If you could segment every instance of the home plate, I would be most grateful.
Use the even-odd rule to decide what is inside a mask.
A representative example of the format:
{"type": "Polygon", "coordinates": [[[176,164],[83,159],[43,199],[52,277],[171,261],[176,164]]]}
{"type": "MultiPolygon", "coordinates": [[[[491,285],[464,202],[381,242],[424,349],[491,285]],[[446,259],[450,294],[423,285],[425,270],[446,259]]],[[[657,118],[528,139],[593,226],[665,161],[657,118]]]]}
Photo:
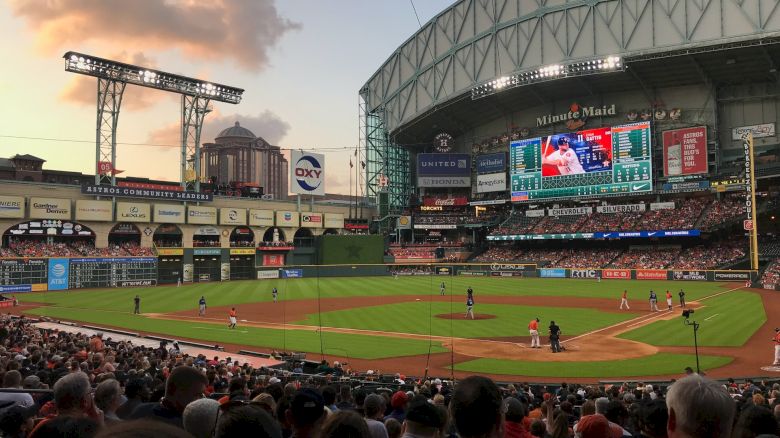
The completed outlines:
{"type": "Polygon", "coordinates": [[[248,320],[244,319],[242,319],[238,321],[242,322],[248,322],[248,320]]]}
{"type": "Polygon", "coordinates": [[[417,298],[416,301],[421,301],[421,299],[417,298]]]}
{"type": "Polygon", "coordinates": [[[765,366],[760,368],[765,371],[776,372],[780,372],[780,366],[765,366]]]}

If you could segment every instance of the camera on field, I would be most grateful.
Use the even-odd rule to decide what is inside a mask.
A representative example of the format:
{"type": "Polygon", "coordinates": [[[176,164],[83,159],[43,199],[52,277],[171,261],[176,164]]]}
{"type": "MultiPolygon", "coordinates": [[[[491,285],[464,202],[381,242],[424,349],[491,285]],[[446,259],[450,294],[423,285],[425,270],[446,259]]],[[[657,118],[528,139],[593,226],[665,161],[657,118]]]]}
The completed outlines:
{"type": "Polygon", "coordinates": [[[690,315],[694,313],[694,309],[687,309],[682,312],[682,316],[687,319],[691,316],[690,315]]]}

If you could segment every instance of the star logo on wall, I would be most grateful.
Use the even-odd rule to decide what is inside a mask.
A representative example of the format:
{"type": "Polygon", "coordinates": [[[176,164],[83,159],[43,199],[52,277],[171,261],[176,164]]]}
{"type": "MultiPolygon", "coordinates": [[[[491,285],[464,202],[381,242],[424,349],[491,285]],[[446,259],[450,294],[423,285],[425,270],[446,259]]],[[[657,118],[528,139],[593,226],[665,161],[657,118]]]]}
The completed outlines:
{"type": "Polygon", "coordinates": [[[347,252],[347,258],[351,259],[356,260],[360,259],[360,254],[362,249],[360,246],[354,245],[349,245],[344,247],[347,252]]]}

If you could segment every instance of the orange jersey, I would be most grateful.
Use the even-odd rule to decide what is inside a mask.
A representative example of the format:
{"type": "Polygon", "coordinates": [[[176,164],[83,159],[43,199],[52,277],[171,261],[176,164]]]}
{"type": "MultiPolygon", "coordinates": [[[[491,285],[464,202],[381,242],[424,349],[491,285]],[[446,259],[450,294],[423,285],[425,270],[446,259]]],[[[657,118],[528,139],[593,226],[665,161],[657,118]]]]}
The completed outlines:
{"type": "Polygon", "coordinates": [[[627,298],[627,291],[624,291],[622,294],[622,298],[625,299],[627,298]]]}
{"type": "Polygon", "coordinates": [[[672,298],[672,294],[668,291],[666,293],[666,297],[667,299],[671,299],[672,298]]]}
{"type": "Polygon", "coordinates": [[[230,312],[229,310],[229,316],[231,317],[235,317],[237,316],[237,312],[235,310],[231,310],[230,312]]]}
{"type": "Polygon", "coordinates": [[[780,332],[776,332],[774,339],[774,340],[776,344],[780,344],[780,332]]]}
{"type": "Polygon", "coordinates": [[[529,330],[537,330],[538,328],[538,323],[536,320],[532,320],[529,324],[529,330]]]}

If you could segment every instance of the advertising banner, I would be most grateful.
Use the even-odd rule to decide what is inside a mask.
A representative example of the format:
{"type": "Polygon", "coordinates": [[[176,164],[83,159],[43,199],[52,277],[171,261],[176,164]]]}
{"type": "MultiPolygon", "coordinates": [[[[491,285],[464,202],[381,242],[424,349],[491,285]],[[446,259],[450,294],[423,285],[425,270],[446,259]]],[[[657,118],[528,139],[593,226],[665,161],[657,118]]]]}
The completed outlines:
{"type": "Polygon", "coordinates": [[[298,212],[286,211],[276,211],[276,226],[283,227],[300,227],[300,218],[298,212]]]}
{"type": "Polygon", "coordinates": [[[217,256],[221,255],[221,251],[223,251],[219,248],[197,248],[193,250],[193,255],[210,256],[217,256]]]}
{"type": "Polygon", "coordinates": [[[566,269],[559,269],[561,268],[550,269],[544,268],[539,270],[540,276],[542,278],[566,278],[566,269]]]}
{"type": "Polygon", "coordinates": [[[414,224],[414,229],[426,229],[439,230],[456,229],[458,225],[452,224],[414,224]]]}
{"type": "Polygon", "coordinates": [[[751,280],[750,272],[745,272],[723,271],[714,271],[714,281],[746,281],[751,280]]]}
{"type": "Polygon", "coordinates": [[[159,248],[158,247],[157,252],[159,256],[183,256],[184,250],[180,248],[159,248]]]}
{"type": "Polygon", "coordinates": [[[485,174],[481,174],[477,176],[477,193],[482,193],[502,191],[507,191],[507,174],[502,172],[503,173],[485,174]]]}
{"type": "Polygon", "coordinates": [[[698,281],[707,281],[706,271],[672,271],[672,280],[698,281]]]}
{"type": "Polygon", "coordinates": [[[246,209],[234,208],[220,208],[220,224],[225,225],[247,225],[246,214],[246,209]]]}
{"type": "Polygon", "coordinates": [[[255,255],[257,249],[253,248],[236,248],[234,249],[230,249],[230,255],[255,255]]]}
{"type": "Polygon", "coordinates": [[[710,190],[710,183],[707,179],[703,181],[684,182],[676,183],[666,183],[662,185],[662,190],[667,191],[685,191],[710,190]]]}
{"type": "Polygon", "coordinates": [[[642,238],[678,237],[696,237],[700,235],[700,230],[667,230],[665,231],[640,231],[618,232],[600,232],[594,233],[594,238],[642,238]]]}
{"type": "Polygon", "coordinates": [[[526,265],[518,264],[497,263],[493,263],[489,266],[491,271],[523,271],[526,269],[526,265]]]}
{"type": "Polygon", "coordinates": [[[601,274],[603,279],[631,279],[631,271],[627,269],[602,269],[601,274]]]}
{"type": "Polygon", "coordinates": [[[673,202],[659,202],[655,203],[651,203],[650,206],[650,210],[652,211],[665,210],[672,210],[676,208],[675,203],[673,202]]]}
{"type": "Polygon", "coordinates": [[[448,267],[437,267],[435,272],[436,272],[437,275],[451,275],[452,273],[452,269],[448,267]]]}
{"type": "Polygon", "coordinates": [[[476,170],[478,174],[484,174],[504,172],[506,168],[506,155],[503,151],[499,153],[496,153],[476,156],[476,170]]]}
{"type": "Polygon", "coordinates": [[[220,276],[221,281],[226,281],[230,280],[230,274],[231,270],[230,267],[230,263],[221,263],[220,276]]]}
{"type": "Polygon", "coordinates": [[[151,205],[144,203],[118,202],[116,204],[116,220],[119,222],[151,222],[151,205]]]}
{"type": "Polygon", "coordinates": [[[25,214],[25,201],[23,197],[15,196],[0,196],[0,218],[23,218],[25,214]]]}
{"type": "Polygon", "coordinates": [[[417,155],[417,177],[470,177],[471,173],[471,155],[459,153],[421,153],[417,155]]]}
{"type": "Polygon", "coordinates": [[[283,269],[281,272],[281,278],[303,278],[303,270],[301,269],[283,269]]]}
{"type": "Polygon", "coordinates": [[[398,217],[397,222],[397,228],[400,229],[411,229],[412,227],[412,220],[411,216],[405,216],[407,215],[398,217]]]}
{"type": "Polygon", "coordinates": [[[83,200],[76,200],[76,220],[87,221],[113,221],[113,207],[111,201],[83,200]]]}
{"type": "Polygon", "coordinates": [[[254,226],[269,227],[274,226],[274,210],[249,209],[249,225],[254,226]]]}
{"type": "Polygon", "coordinates": [[[665,131],[663,133],[663,154],[664,176],[671,176],[690,175],[707,173],[707,135],[705,126],[665,131]]]}
{"type": "Polygon", "coordinates": [[[591,269],[571,269],[569,278],[593,279],[600,278],[601,270],[591,269]]]}
{"type": "Polygon", "coordinates": [[[193,233],[194,236],[219,236],[220,233],[219,229],[213,226],[202,226],[195,229],[193,233]]]}
{"type": "Polygon", "coordinates": [[[324,196],[325,192],[324,155],[296,150],[291,151],[290,181],[291,193],[320,196],[324,196]]]}
{"type": "Polygon", "coordinates": [[[69,259],[65,258],[50,258],[48,262],[48,290],[66,290],[69,286],[69,259]]]}
{"type": "Polygon", "coordinates": [[[321,213],[301,213],[300,215],[301,227],[308,228],[322,228],[323,224],[323,218],[321,213]]]}
{"type": "Polygon", "coordinates": [[[667,270],[642,269],[637,269],[636,272],[636,280],[667,280],[667,270]]]}
{"type": "Polygon", "coordinates": [[[424,206],[436,206],[451,207],[464,206],[468,205],[468,201],[467,197],[463,196],[457,197],[440,198],[436,197],[424,197],[422,204],[424,206]]]}
{"type": "Polygon", "coordinates": [[[601,206],[597,206],[595,210],[599,213],[625,213],[642,212],[646,211],[646,205],[642,203],[642,204],[611,205],[601,206]]]}
{"type": "Polygon", "coordinates": [[[542,138],[542,176],[547,177],[584,174],[595,172],[610,171],[612,167],[612,137],[611,128],[606,127],[570,133],[558,134],[542,138]]]}
{"type": "Polygon", "coordinates": [[[32,292],[32,284],[21,284],[19,285],[0,285],[0,293],[13,293],[32,292]]]}
{"type": "Polygon", "coordinates": [[[187,206],[187,223],[192,224],[208,224],[212,225],[217,224],[217,208],[213,207],[191,206],[187,206]]]}
{"type": "Polygon", "coordinates": [[[418,187],[471,187],[471,179],[468,175],[464,177],[418,177],[418,187]]]}
{"type": "Polygon", "coordinates": [[[732,131],[732,140],[742,140],[744,134],[749,132],[753,134],[753,138],[760,138],[771,137],[776,136],[775,123],[765,123],[767,124],[762,124],[740,127],[734,128],[732,131]]]}
{"type": "Polygon", "coordinates": [[[29,201],[29,217],[33,219],[52,219],[67,220],[71,219],[71,203],[70,199],[43,198],[35,197],[31,197],[29,201]]]}
{"type": "Polygon", "coordinates": [[[275,269],[271,270],[258,270],[257,273],[257,279],[275,279],[279,278],[279,271],[278,269],[275,269]]]}
{"type": "Polygon", "coordinates": [[[336,229],[340,229],[344,228],[344,215],[336,213],[324,213],[324,228],[336,229]]]}
{"type": "Polygon", "coordinates": [[[185,223],[185,208],[183,205],[163,204],[154,204],[154,222],[161,223],[166,223],[181,224],[185,223]]]}
{"type": "Polygon", "coordinates": [[[117,282],[117,287],[138,287],[155,286],[157,283],[157,281],[153,279],[148,279],[144,280],[135,280],[121,281],[117,282]]]}
{"type": "Polygon", "coordinates": [[[507,199],[494,199],[492,200],[488,200],[470,201],[469,204],[471,206],[494,205],[501,205],[506,203],[510,201],[507,199]]]}
{"type": "Polygon", "coordinates": [[[140,198],[160,200],[210,202],[213,198],[212,194],[187,191],[125,187],[118,186],[94,185],[87,184],[81,186],[81,193],[90,195],[140,198]]]}
{"type": "Polygon", "coordinates": [[[525,216],[528,217],[544,217],[545,215],[545,210],[543,209],[539,209],[537,210],[528,210],[525,212],[525,216]]]}
{"type": "Polygon", "coordinates": [[[548,209],[548,216],[558,216],[581,215],[587,215],[592,214],[594,208],[590,207],[577,207],[573,208],[552,208],[548,209]]]}

